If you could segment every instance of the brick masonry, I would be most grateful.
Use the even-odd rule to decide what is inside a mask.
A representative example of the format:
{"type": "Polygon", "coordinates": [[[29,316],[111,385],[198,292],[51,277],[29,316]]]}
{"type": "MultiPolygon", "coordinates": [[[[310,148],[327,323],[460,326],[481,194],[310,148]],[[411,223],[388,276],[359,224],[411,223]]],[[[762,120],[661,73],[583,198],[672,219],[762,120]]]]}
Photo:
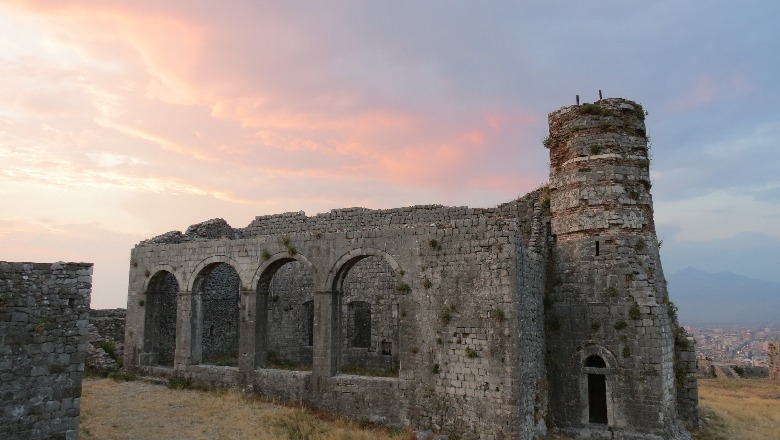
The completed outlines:
{"type": "Polygon", "coordinates": [[[3,409],[0,424],[0,439],[77,439],[78,430],[81,388],[85,354],[89,345],[86,340],[91,286],[92,263],[22,263],[0,262],[0,405],[3,409]]]}
{"type": "Polygon", "coordinates": [[[348,208],[308,217],[302,212],[258,217],[245,228],[234,228],[219,218],[140,242],[131,252],[124,364],[160,375],[189,377],[202,384],[236,388],[287,401],[302,401],[338,414],[389,424],[444,431],[463,439],[537,438],[553,427],[594,438],[688,439],[682,421],[695,424],[696,395],[694,350],[677,324],[661,268],[653,221],[643,109],[637,104],[623,99],[606,99],[594,104],[564,108],[550,115],[551,184],[509,203],[486,209],[429,205],[383,210],[348,208]],[[605,384],[604,421],[592,421],[591,401],[598,393],[589,389],[589,376],[600,376],[605,384]]]}

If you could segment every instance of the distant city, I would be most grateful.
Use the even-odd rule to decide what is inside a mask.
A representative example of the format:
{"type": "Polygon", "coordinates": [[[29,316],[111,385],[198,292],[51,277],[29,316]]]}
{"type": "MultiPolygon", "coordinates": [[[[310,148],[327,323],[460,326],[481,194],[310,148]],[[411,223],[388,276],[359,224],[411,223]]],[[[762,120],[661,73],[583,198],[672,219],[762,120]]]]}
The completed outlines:
{"type": "Polygon", "coordinates": [[[735,325],[699,324],[694,326],[684,325],[685,329],[692,335],[696,343],[696,349],[698,357],[704,357],[714,362],[733,364],[745,366],[768,367],[767,345],[768,341],[780,341],[780,324],[764,325],[735,325]]]}

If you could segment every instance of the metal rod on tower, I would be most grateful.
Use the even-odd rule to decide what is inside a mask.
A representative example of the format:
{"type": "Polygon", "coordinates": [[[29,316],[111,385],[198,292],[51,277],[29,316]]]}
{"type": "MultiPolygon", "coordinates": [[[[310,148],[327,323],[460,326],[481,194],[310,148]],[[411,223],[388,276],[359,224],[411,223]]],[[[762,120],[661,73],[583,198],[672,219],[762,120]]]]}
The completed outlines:
{"type": "Polygon", "coordinates": [[[599,89],[599,100],[603,99],[602,94],[602,90],[599,89]]]}
{"type": "Polygon", "coordinates": [[[576,95],[576,104],[579,105],[580,103],[579,95],[576,95]]]}

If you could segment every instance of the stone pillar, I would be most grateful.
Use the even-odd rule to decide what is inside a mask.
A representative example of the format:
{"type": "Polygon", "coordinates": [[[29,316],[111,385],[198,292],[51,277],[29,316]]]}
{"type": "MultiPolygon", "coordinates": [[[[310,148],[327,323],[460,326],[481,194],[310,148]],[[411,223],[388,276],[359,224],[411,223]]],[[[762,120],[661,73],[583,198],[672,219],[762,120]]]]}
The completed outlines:
{"type": "Polygon", "coordinates": [[[780,380],[780,341],[775,342],[768,342],[769,373],[770,380],[780,380]]]}
{"type": "Polygon", "coordinates": [[[183,371],[188,366],[200,363],[202,351],[201,346],[201,340],[200,315],[201,311],[200,296],[188,291],[180,291],[178,295],[177,325],[176,332],[176,352],[174,364],[174,369],[178,371],[183,371]]]}
{"type": "Polygon", "coordinates": [[[265,335],[265,329],[260,329],[260,324],[266,321],[258,319],[260,311],[266,309],[257,307],[257,294],[251,290],[241,289],[239,296],[239,317],[238,330],[239,334],[238,355],[239,380],[242,387],[251,386],[254,381],[254,372],[257,365],[257,356],[258,339],[265,335]]]}
{"type": "Polygon", "coordinates": [[[315,389],[319,388],[324,380],[336,374],[338,368],[339,340],[338,297],[332,291],[319,291],[314,293],[314,329],[312,381],[315,389]]]}

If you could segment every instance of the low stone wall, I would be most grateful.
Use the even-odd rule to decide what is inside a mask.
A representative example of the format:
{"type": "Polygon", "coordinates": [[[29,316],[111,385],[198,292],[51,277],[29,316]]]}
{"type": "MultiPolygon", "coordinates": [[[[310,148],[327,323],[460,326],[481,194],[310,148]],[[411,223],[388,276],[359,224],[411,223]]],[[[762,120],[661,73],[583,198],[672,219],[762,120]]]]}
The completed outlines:
{"type": "Polygon", "coordinates": [[[688,429],[694,429],[698,427],[698,385],[696,376],[698,369],[695,347],[695,343],[692,337],[686,337],[687,345],[676,347],[675,354],[675,372],[678,409],[678,415],[686,424],[688,429]]]}
{"type": "Polygon", "coordinates": [[[0,439],[76,439],[78,435],[81,387],[85,355],[88,345],[86,341],[92,275],[92,263],[22,263],[0,262],[0,379],[0,395],[2,399],[2,418],[0,422],[0,439]]]}
{"type": "Polygon", "coordinates": [[[103,309],[97,310],[93,309],[89,311],[89,322],[96,327],[98,333],[102,339],[121,344],[124,340],[126,312],[126,309],[103,309]]]}

